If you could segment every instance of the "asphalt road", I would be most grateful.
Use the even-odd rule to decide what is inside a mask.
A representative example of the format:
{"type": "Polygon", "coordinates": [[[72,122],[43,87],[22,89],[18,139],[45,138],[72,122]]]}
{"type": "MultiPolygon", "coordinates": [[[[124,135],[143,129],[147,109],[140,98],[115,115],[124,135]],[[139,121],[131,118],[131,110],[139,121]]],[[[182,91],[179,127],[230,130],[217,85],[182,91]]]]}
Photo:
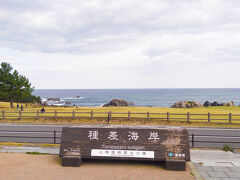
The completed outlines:
{"type": "MultiPolygon", "coordinates": [[[[24,125],[4,124],[0,124],[0,142],[23,142],[46,143],[54,143],[54,131],[56,131],[56,143],[60,143],[61,137],[61,130],[63,126],[72,126],[70,125],[24,125]]],[[[194,134],[194,147],[222,147],[226,144],[230,144],[233,148],[234,147],[240,148],[240,129],[212,128],[194,128],[187,128],[189,131],[189,140],[192,141],[192,134],[194,134]]],[[[190,145],[192,148],[193,143],[190,141],[190,145]]]]}

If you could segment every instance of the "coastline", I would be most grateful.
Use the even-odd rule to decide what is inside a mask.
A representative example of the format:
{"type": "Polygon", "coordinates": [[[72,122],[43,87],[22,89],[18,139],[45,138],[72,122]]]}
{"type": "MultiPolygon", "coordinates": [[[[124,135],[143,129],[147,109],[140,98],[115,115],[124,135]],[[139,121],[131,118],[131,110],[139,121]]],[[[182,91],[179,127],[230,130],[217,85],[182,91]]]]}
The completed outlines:
{"type": "Polygon", "coordinates": [[[216,89],[206,88],[178,88],[170,89],[164,88],[166,89],[43,89],[35,90],[34,94],[46,99],[49,98],[60,98],[61,103],[68,101],[70,101],[72,105],[87,107],[98,107],[102,105],[107,103],[113,99],[123,99],[129,102],[133,102],[137,107],[168,107],[172,106],[175,102],[182,101],[195,101],[203,104],[207,100],[211,102],[217,101],[220,102],[225,102],[234,101],[236,105],[240,105],[240,88],[220,88],[216,89]],[[80,95],[80,99],[73,99],[80,95]]]}

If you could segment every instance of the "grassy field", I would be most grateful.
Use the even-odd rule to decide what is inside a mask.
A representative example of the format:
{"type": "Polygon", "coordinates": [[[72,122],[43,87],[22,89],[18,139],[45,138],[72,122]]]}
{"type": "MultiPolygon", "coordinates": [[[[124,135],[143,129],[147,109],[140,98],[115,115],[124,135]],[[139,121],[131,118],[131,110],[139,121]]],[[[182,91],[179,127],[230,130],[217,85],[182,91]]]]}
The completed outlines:
{"type": "MultiPolygon", "coordinates": [[[[27,109],[25,109],[25,104],[21,120],[19,120],[15,117],[9,118],[2,120],[2,113],[0,113],[1,122],[26,123],[40,123],[61,124],[72,123],[70,124],[89,123],[104,123],[107,118],[107,112],[112,111],[112,120],[111,124],[154,124],[173,125],[196,126],[213,126],[236,127],[240,127],[240,124],[235,126],[235,123],[240,123],[240,116],[234,116],[236,115],[240,115],[240,106],[232,107],[212,107],[194,108],[190,109],[186,108],[172,108],[150,107],[77,107],[79,108],[71,107],[45,107],[46,113],[38,115],[41,117],[37,120],[36,118],[31,118],[31,116],[37,116],[37,112],[42,108],[41,106],[31,105],[29,104],[27,109]],[[225,123],[228,123],[229,113],[233,113],[232,120],[232,124],[230,125],[225,123]],[[131,111],[131,116],[133,120],[127,122],[127,112],[131,111]],[[211,119],[218,119],[216,120],[211,120],[212,123],[207,123],[208,117],[207,113],[211,113],[211,119]],[[147,121],[147,114],[133,114],[136,113],[146,113],[148,112],[150,113],[150,121],[147,121]],[[167,123],[166,120],[167,112],[171,113],[170,114],[170,123],[167,123]],[[189,111],[190,115],[190,123],[186,123],[186,118],[189,111]],[[92,110],[94,113],[94,118],[92,121],[89,114],[92,110]],[[72,114],[73,113],[69,113],[75,111],[75,120],[72,119],[72,114]],[[50,117],[55,115],[56,110],[58,118],[50,117]],[[162,114],[151,114],[152,113],[164,113],[162,114]],[[76,117],[81,116],[81,119],[76,117]]],[[[19,116],[19,112],[15,109],[9,109],[9,103],[5,102],[0,102],[0,111],[5,110],[5,116],[19,116]]],[[[16,107],[16,104],[13,105],[16,107]]]]}

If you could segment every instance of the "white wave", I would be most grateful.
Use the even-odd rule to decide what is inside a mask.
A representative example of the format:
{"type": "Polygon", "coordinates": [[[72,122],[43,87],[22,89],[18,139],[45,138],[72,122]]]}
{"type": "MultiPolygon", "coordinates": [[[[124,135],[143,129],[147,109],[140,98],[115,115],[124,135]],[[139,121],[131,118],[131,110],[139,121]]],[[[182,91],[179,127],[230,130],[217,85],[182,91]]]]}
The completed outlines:
{"type": "Polygon", "coordinates": [[[64,106],[66,104],[62,103],[55,103],[52,105],[57,106],[64,106]]]}
{"type": "Polygon", "coordinates": [[[41,98],[41,100],[42,102],[47,101],[47,98],[41,98]]]}
{"type": "Polygon", "coordinates": [[[61,100],[71,100],[84,99],[86,97],[64,97],[66,98],[61,98],[61,100]]]}

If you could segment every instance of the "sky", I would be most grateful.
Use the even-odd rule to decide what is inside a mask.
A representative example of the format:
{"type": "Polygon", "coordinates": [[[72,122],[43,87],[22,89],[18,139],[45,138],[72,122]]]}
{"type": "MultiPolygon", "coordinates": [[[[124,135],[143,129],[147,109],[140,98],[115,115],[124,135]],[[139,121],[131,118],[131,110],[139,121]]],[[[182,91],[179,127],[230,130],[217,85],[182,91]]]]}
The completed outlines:
{"type": "Polygon", "coordinates": [[[240,0],[149,0],[145,1],[135,0],[36,0],[0,0],[0,61],[9,63],[22,74],[29,78],[33,86],[37,89],[54,89],[129,88],[240,88],[239,80],[240,72],[240,0]]]}

